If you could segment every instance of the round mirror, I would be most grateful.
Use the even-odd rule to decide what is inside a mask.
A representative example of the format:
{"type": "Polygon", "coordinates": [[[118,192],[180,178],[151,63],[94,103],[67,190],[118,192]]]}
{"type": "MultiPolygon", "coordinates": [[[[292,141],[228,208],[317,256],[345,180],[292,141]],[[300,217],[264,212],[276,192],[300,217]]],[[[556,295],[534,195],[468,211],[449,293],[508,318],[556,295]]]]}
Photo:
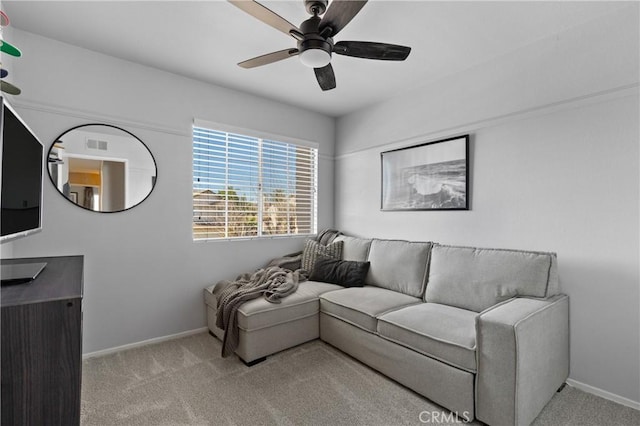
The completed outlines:
{"type": "Polygon", "coordinates": [[[156,163],[150,151],[142,141],[129,132],[115,126],[102,124],[90,124],[74,127],[56,138],[48,153],[48,169],[51,180],[60,193],[71,202],[88,210],[100,212],[118,212],[134,207],[146,199],[154,188],[156,180],[156,163]]]}

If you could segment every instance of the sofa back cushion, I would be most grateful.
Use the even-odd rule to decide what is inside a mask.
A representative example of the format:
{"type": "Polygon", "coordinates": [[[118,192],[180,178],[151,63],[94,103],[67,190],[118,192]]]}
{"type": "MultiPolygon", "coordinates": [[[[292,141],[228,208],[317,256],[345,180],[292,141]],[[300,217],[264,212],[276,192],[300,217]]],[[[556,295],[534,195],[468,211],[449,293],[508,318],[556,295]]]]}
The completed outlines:
{"type": "Polygon", "coordinates": [[[366,284],[384,288],[416,297],[422,297],[425,283],[431,243],[427,242],[414,242],[395,240],[386,240],[374,239],[371,244],[368,259],[370,266],[366,280],[366,284]]]}
{"type": "Polygon", "coordinates": [[[517,296],[548,297],[558,292],[556,264],[556,255],[552,253],[533,252],[510,250],[447,246],[437,244],[432,248],[428,282],[424,297],[425,301],[443,304],[478,312],[482,311],[498,303],[517,296]]]}
{"type": "Polygon", "coordinates": [[[354,237],[343,235],[339,235],[334,240],[334,242],[342,241],[343,245],[342,260],[363,262],[367,260],[372,240],[368,239],[354,237]]]}

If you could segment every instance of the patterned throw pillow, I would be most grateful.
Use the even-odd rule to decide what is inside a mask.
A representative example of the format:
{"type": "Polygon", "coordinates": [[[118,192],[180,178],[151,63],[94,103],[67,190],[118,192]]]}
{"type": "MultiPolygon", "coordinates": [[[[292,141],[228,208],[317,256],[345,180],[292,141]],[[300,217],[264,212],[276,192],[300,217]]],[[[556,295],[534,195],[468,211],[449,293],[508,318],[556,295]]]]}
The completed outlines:
{"type": "Polygon", "coordinates": [[[313,240],[309,239],[305,243],[304,249],[302,255],[301,268],[305,270],[310,274],[313,270],[317,259],[319,255],[325,256],[337,259],[342,259],[343,241],[338,241],[325,246],[313,240]]]}

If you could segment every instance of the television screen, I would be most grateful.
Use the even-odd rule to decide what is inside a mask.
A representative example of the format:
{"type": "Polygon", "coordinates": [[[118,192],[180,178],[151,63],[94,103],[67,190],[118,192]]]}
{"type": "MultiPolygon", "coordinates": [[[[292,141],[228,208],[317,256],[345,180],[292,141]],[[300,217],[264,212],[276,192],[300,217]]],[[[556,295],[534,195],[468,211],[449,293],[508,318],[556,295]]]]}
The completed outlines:
{"type": "Polygon", "coordinates": [[[1,147],[1,161],[0,242],[24,236],[41,230],[42,222],[42,187],[43,165],[43,146],[38,139],[7,102],[2,98],[2,110],[0,126],[2,130],[1,147]]]}

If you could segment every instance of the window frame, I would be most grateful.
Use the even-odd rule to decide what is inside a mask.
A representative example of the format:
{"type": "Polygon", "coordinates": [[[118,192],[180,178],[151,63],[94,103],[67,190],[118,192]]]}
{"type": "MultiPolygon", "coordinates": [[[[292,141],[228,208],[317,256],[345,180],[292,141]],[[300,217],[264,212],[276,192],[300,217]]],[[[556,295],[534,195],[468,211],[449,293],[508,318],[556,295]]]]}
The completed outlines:
{"type": "MultiPolygon", "coordinates": [[[[319,173],[319,144],[315,142],[276,134],[199,119],[194,119],[191,128],[191,173],[192,205],[191,236],[193,243],[205,243],[223,241],[261,240],[270,239],[293,238],[304,238],[317,235],[318,217],[318,195],[319,173]],[[258,227],[258,235],[196,238],[194,231],[194,190],[196,175],[195,171],[194,132],[195,127],[202,128],[216,132],[220,132],[279,143],[290,144],[314,150],[313,166],[314,172],[310,189],[312,193],[310,198],[312,205],[310,209],[310,233],[284,234],[262,234],[262,223],[258,227]]],[[[261,223],[264,210],[264,204],[258,200],[258,219],[261,223]]],[[[260,171],[264,163],[260,159],[260,171]]],[[[263,196],[262,188],[258,189],[263,196]]],[[[262,157],[262,150],[258,156],[262,157]]],[[[224,209],[227,215],[228,210],[224,209]]]]}

